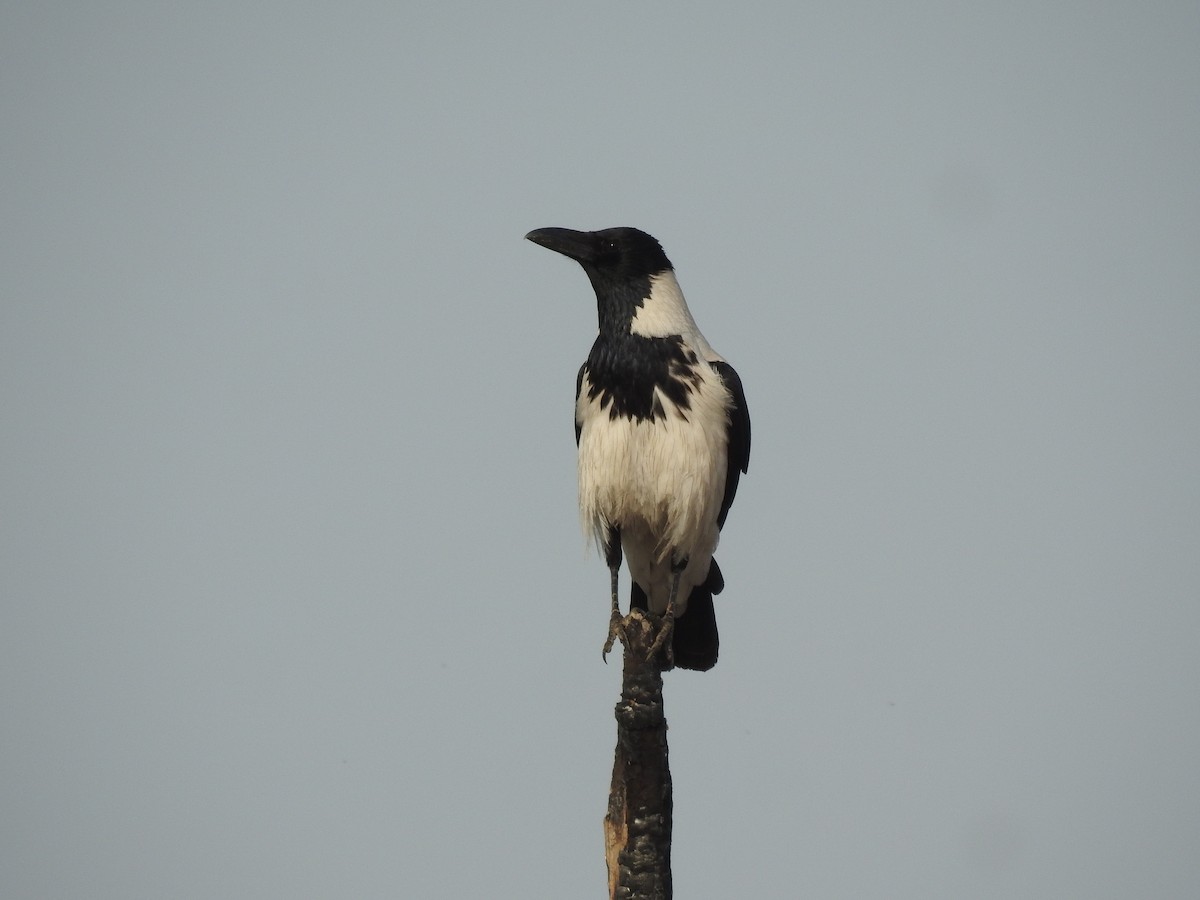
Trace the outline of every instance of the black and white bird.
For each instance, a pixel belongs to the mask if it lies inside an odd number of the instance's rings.
[[[666,666],[708,670],[716,663],[719,643],[712,597],[725,586],[713,553],[750,453],[750,422],[740,378],[700,333],[677,282],[672,265],[656,238],[631,227],[587,232],[547,227],[526,234],[528,240],[576,260],[588,275],[597,297],[599,333],[577,377],[575,415],[580,513],[585,529],[596,538],[610,570],[612,616],[605,654],[621,631],[618,597],[618,574],[624,553],[633,580],[631,606],[664,617],[654,648],[664,650]]]

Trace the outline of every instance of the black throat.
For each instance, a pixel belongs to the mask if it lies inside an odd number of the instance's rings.
[[[606,271],[584,266],[596,294],[599,330],[601,335],[618,336],[629,333],[633,319],[651,293],[651,279],[650,275],[614,279]]]

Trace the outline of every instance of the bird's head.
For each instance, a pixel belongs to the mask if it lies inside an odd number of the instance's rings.
[[[528,232],[526,239],[578,261],[588,275],[599,297],[613,290],[623,291],[636,284],[645,284],[650,277],[673,268],[658,241],[650,235],[632,227],[618,227],[588,232],[559,228],[543,228]]]

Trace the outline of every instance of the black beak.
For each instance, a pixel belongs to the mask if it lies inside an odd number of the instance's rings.
[[[596,259],[597,247],[594,233],[552,227],[533,230],[524,237],[528,240],[582,263]]]

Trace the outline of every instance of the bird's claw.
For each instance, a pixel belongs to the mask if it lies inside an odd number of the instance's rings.
[[[647,658],[653,660],[661,650],[663,654],[662,672],[674,669],[673,639],[672,639],[675,621],[674,616],[668,612],[663,618],[657,635],[650,648]]]
[[[608,635],[602,650],[602,658],[606,663],[608,653],[611,652],[615,642],[618,638],[625,644],[625,625],[624,620],[619,613],[614,612],[610,619]]]

